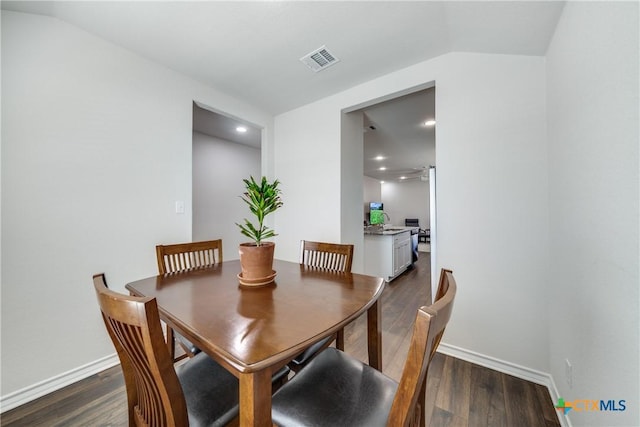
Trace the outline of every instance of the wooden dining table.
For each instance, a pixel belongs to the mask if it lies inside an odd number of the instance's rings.
[[[279,260],[274,260],[275,281],[267,286],[248,288],[239,284],[237,275],[241,271],[238,260],[221,263],[210,267],[156,276],[129,283],[125,286],[134,296],[156,297],[162,320],[195,344],[239,379],[239,421],[241,426],[271,426],[271,376],[308,346],[335,333],[366,312],[369,365],[382,370],[381,349],[381,305],[377,302],[386,284],[382,278],[353,273],[335,272]]]

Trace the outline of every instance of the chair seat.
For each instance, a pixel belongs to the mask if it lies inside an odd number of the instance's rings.
[[[272,375],[272,387],[278,387],[282,384],[286,382],[288,382],[288,376],[291,371],[289,367],[285,365],[277,371]]]
[[[190,427],[224,426],[239,415],[238,397],[239,383],[237,378],[200,350],[200,353],[175,369],[184,393],[186,401]],[[285,382],[290,370],[286,365],[271,376],[274,386],[278,386]]]
[[[315,343],[306,349],[290,362],[290,363],[301,367],[307,363],[311,359],[319,352],[324,348],[328,347],[335,338],[335,336],[330,336]]]
[[[273,397],[272,406],[273,421],[280,426],[352,426],[373,427],[386,425],[388,415],[398,386],[396,382],[382,373],[334,348],[330,347],[326,349],[290,380],[288,384],[277,392]]]
[[[201,352],[184,364],[177,367],[176,371],[185,396],[190,427],[224,426],[238,416],[239,412],[238,400],[239,392],[239,383],[237,378],[208,356]]]

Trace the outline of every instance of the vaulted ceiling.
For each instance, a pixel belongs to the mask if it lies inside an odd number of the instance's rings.
[[[565,2],[553,1],[184,1],[2,1],[2,9],[51,16],[76,26],[158,63],[184,74],[275,115],[301,106],[394,71],[449,52],[469,52],[523,55],[545,55]],[[374,125],[374,130],[365,125],[365,175],[380,179],[397,180],[401,175],[417,179],[435,159],[435,130],[421,125],[428,117],[435,117],[435,97],[432,89],[366,108],[364,117]],[[249,134],[238,135],[234,132],[238,121],[194,108],[194,130],[259,147],[259,130],[250,128]],[[340,61],[325,69],[313,73],[299,58],[323,46]],[[379,155],[387,158],[382,162],[373,159]]]
[[[565,2],[548,1],[258,1],[2,1],[2,9],[53,16],[216,88],[273,114],[278,114],[322,98],[388,73],[452,51],[526,55],[544,55]],[[315,74],[298,59],[324,45],[340,62]]]

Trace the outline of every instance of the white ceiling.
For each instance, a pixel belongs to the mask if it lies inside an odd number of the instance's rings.
[[[67,1],[2,1],[2,9],[52,16],[67,22],[275,115],[301,106],[399,69],[452,51],[524,55],[544,55],[564,6],[562,1],[197,1],[103,1],[97,2]],[[365,133],[365,175],[383,179],[412,171],[418,177],[422,168],[434,163],[434,130],[419,126],[426,116],[435,114],[433,92],[429,91],[365,109],[366,116],[375,124],[376,130]],[[195,130],[236,141],[234,131],[237,121],[206,123],[204,111],[193,114]],[[341,61],[316,74],[298,59],[323,45]],[[388,157],[385,161],[388,170],[383,175],[376,170],[380,163],[367,160],[379,153]],[[251,129],[252,135],[259,138],[260,129]]]
[[[246,145],[256,148],[261,148],[261,129],[254,126],[239,119],[232,118],[212,111],[205,106],[194,103],[193,108],[193,130],[203,134]],[[238,126],[246,128],[246,132],[242,133],[237,131]]]
[[[364,175],[384,181],[403,181],[405,176],[407,182],[420,179],[420,175],[428,175],[428,169],[430,165],[435,165],[435,127],[424,126],[424,122],[429,119],[435,119],[435,87],[384,102],[367,108],[363,110],[365,116],[364,137]],[[378,155],[385,158],[381,160],[377,160]],[[381,167],[387,168],[382,172]]]
[[[406,1],[264,1],[256,2],[234,1],[95,1],[2,1],[2,9],[53,16],[205,83],[274,114],[284,112],[388,73],[451,51],[544,56],[564,3],[556,1]],[[315,74],[298,60],[324,44],[341,62]]]

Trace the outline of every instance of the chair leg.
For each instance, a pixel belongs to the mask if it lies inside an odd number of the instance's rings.
[[[168,325],[166,325],[166,337],[167,349],[168,349],[171,360],[175,360],[175,336],[172,328]]]
[[[421,427],[425,427],[426,422],[425,418],[426,400],[426,396],[427,376],[425,375],[420,391],[418,398],[418,403],[417,405],[418,409],[419,423],[415,424]]]
[[[344,329],[342,329],[338,331],[336,335],[336,348],[342,351],[344,351]]]
[[[169,354],[171,359],[175,363],[189,356],[188,351],[183,355],[176,357],[175,352],[175,347],[176,341],[175,334],[172,328],[168,325],[166,325],[166,343]]]
[[[409,427],[418,427],[424,424],[424,408],[420,403],[416,403],[416,405],[414,409],[413,417],[410,419],[409,423]]]
[[[191,358],[195,357],[195,354],[184,344],[179,340],[177,340],[178,343],[184,352],[186,357]],[[184,357],[180,357],[176,358],[174,356],[174,360],[177,361],[182,359]]]

